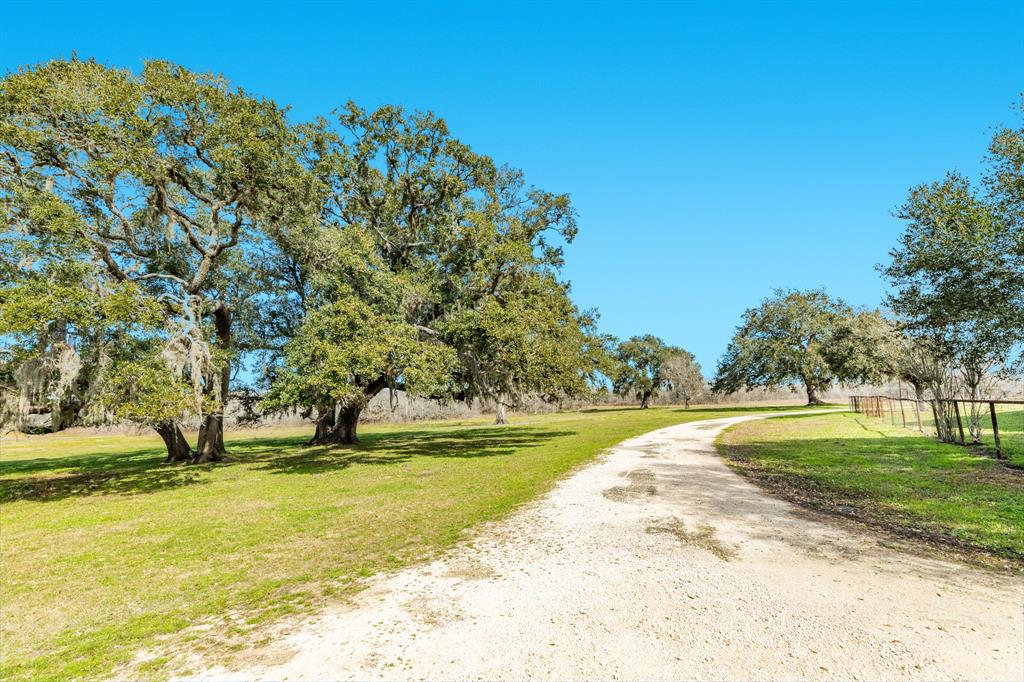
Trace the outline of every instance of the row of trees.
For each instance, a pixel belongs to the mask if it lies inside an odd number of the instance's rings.
[[[494,162],[451,135],[443,119],[390,106],[370,111],[349,103],[330,117],[296,125],[276,103],[246,93],[219,77],[195,73],[166,62],[148,62],[139,74],[74,59],[19,70],[0,81],[0,382],[10,418],[46,411],[54,430],[73,424],[130,420],[153,427],[166,443],[169,461],[207,462],[224,457],[225,406],[244,367],[263,413],[298,408],[316,422],[316,443],[355,443],[360,412],[380,391],[397,389],[443,400],[484,400],[496,406],[497,422],[528,393],[553,401],[594,395],[607,385],[646,404],[660,390],[693,391],[703,381],[691,354],[648,336],[621,343],[596,331],[596,313],[576,308],[560,275],[564,247],[577,233],[576,215],[567,196],[530,187],[521,172]],[[201,430],[194,450],[181,431],[185,420],[198,420]]]
[[[856,310],[822,290],[779,292],[747,312],[718,368],[714,386],[720,392],[747,387],[798,383],[805,386],[810,404],[820,402],[820,393],[835,382],[854,383],[899,380],[911,385],[920,399],[928,393],[938,401],[940,434],[953,441],[954,416],[951,404],[941,401],[954,397],[977,399],[986,395],[998,378],[1021,374],[1024,339],[1024,128],[997,129],[990,145],[979,184],[954,171],[940,181],[914,187],[896,215],[907,224],[888,263],[878,267],[890,289],[882,311]],[[975,406],[970,422],[973,436],[979,438],[980,413]]]

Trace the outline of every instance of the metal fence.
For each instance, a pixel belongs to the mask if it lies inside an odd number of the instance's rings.
[[[1016,465],[1024,465],[1024,400],[1005,400],[939,399],[925,400],[879,395],[849,396],[849,403],[851,411],[889,421],[893,425],[914,429],[924,434],[933,435],[943,441],[968,446],[993,454],[998,459],[1007,460]]]

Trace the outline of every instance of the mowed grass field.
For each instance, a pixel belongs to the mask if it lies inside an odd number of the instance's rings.
[[[858,519],[903,534],[940,542],[1024,569],[1024,471],[964,447],[941,442],[876,418],[848,412],[824,415],[802,415],[740,424],[725,431],[718,439],[719,449],[733,468],[785,497],[823,510]]]
[[[261,624],[284,614],[308,611],[359,589],[365,577],[428,558],[457,542],[474,524],[499,518],[547,489],[561,476],[623,439],[675,423],[772,410],[772,407],[609,409],[518,418],[508,427],[495,427],[483,420],[364,427],[362,445],[350,448],[304,447],[310,428],[228,433],[229,463],[200,466],[165,466],[159,438],[115,435],[53,435],[3,440],[0,450],[0,679],[92,678],[109,676],[142,649],[213,649],[226,656]],[[133,675],[166,676],[167,660],[159,655],[131,669]]]
[[[1024,407],[1012,404],[996,404],[997,419],[1000,435],[1002,454],[1014,466],[1024,467]],[[885,416],[876,418],[894,425],[902,426],[905,421],[907,428],[915,430],[919,429],[922,434],[936,436],[934,413],[926,403],[921,403],[922,409],[915,412],[913,403],[907,402],[902,403],[902,410],[898,403],[891,407],[887,403]],[[981,445],[972,445],[974,449],[994,455],[995,449],[991,415],[988,404],[984,403],[975,405],[961,403],[962,421],[965,433],[965,439],[970,440],[969,421],[971,417],[971,410],[976,410],[981,433]]]

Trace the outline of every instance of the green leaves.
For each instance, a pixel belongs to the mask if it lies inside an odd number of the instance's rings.
[[[170,397],[139,399],[125,415],[147,423],[163,423],[177,400],[177,381],[227,391],[219,368],[231,358],[230,308],[258,295],[251,259],[230,259],[232,250],[254,249],[259,235],[286,218],[302,225],[309,209],[310,177],[299,161],[297,135],[278,106],[232,87],[222,77],[195,73],[164,61],[148,62],[139,74],[76,59],[49,62],[8,75],[0,83],[0,203],[7,218],[4,243],[28,253],[5,255],[5,269],[19,285],[5,290],[2,314],[13,330],[60,329],[61,342],[100,347],[92,356],[99,364],[112,337],[130,332],[135,342],[158,340],[170,347],[177,339],[192,349],[213,345],[196,356],[214,361],[168,367],[171,377],[155,370],[150,359],[126,366],[154,381],[166,378]],[[92,267],[84,287],[57,277],[59,268],[82,267]],[[139,389],[112,377],[109,386]],[[214,310],[226,324],[214,331]],[[92,330],[87,336],[75,332],[82,327]]]
[[[897,215],[907,223],[889,263],[879,268],[893,289],[887,299],[905,331],[951,362],[983,375],[991,368],[1008,367],[1024,342],[1024,139],[1024,129],[1005,128],[997,132],[990,147],[989,165],[983,179],[984,193],[959,173],[949,173],[943,180],[914,187]]]
[[[694,361],[693,355],[681,348],[668,345],[658,337],[651,335],[633,337],[619,344],[615,354],[616,364],[612,375],[614,392],[624,396],[635,395],[645,407],[650,398],[657,396],[660,391],[678,387],[684,400],[688,400],[702,388],[703,382],[699,367]]]
[[[362,405],[366,399],[364,391],[368,383],[382,377],[386,379],[385,385],[399,385],[412,394],[427,395],[442,391],[447,386],[455,360],[452,350],[433,339],[422,340],[415,326],[379,314],[351,293],[310,312],[294,337],[285,347],[284,368],[273,384],[264,405],[268,409],[281,409],[294,405],[313,407],[336,403]]]
[[[197,396],[190,385],[172,371],[162,358],[155,356],[143,357],[115,364],[104,377],[99,394],[99,402],[118,419],[125,419],[155,427],[173,423],[188,415],[197,416],[215,408],[214,404],[201,396]]]
[[[824,289],[803,291],[797,290],[788,291],[776,290],[773,297],[765,299],[758,307],[748,309],[719,365],[713,388],[716,392],[729,393],[739,389],[801,382],[811,394],[825,389],[840,376],[829,361],[830,348],[833,353],[837,331],[854,313],[842,300],[831,298]]]

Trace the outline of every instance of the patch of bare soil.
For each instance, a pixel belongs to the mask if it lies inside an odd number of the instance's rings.
[[[736,550],[723,544],[717,539],[714,528],[707,524],[700,524],[695,531],[688,531],[684,522],[677,518],[671,518],[659,523],[650,525],[646,529],[646,533],[667,534],[675,538],[685,545],[699,548],[710,552],[723,561],[727,561],[736,556]]]
[[[658,494],[657,487],[653,484],[655,477],[649,470],[639,469],[624,473],[623,477],[627,479],[629,485],[621,486],[616,486],[606,489],[601,493],[608,499],[620,502],[627,502]]]

